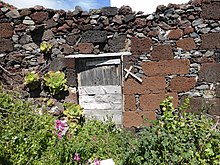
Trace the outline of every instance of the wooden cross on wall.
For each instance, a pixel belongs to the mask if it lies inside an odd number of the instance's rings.
[[[124,71],[126,72],[125,78],[126,80],[129,75],[130,75],[134,78],[137,79],[141,84],[143,80],[131,72],[131,71],[133,68],[133,66],[130,66],[129,69],[126,69],[125,67]]]

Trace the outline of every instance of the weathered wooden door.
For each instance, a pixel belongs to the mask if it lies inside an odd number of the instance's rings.
[[[118,125],[122,124],[122,100],[121,77],[121,61],[119,57],[99,57],[95,58],[86,58],[78,59],[76,63],[77,63],[78,85],[79,99],[79,103],[84,109],[86,117],[94,117],[97,119],[102,120],[106,118],[107,116],[112,117],[114,122]]]

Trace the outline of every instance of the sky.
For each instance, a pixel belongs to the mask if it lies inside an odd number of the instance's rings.
[[[23,8],[32,7],[36,5],[40,5],[45,7],[48,8],[59,9],[70,10],[74,10],[75,6],[80,6],[85,10],[94,9],[98,9],[105,6],[121,7],[123,5],[127,5],[131,6],[134,11],[143,11],[147,14],[153,13],[158,5],[162,5],[162,4],[166,5],[169,3],[181,4],[182,3],[186,3],[190,0],[2,0],[8,3],[13,5],[18,8]]]
[[[32,7],[36,5],[40,5],[46,7],[46,8],[59,9],[70,10],[74,10],[75,6],[81,6],[83,9],[88,11],[90,9],[98,9],[105,6],[110,6],[110,0],[3,0],[3,1],[15,6],[15,7],[20,8],[25,8]]]

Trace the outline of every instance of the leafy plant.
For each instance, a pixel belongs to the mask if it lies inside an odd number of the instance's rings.
[[[140,133],[139,138],[134,140],[131,146],[130,150],[125,159],[124,164],[131,165],[135,164],[138,165],[142,165],[146,164],[150,165],[161,164],[196,164],[219,164],[220,160],[220,135],[219,130],[211,119],[202,114],[196,115],[189,113],[184,112],[188,107],[189,99],[187,99],[185,103],[176,110],[174,108],[172,102],[172,97],[169,97],[160,104],[161,106],[162,115],[160,120],[154,122],[153,126],[144,128],[144,130]]]
[[[36,72],[34,71],[27,73],[24,78],[24,84],[31,90],[37,89],[39,87],[40,83],[40,78],[38,73],[34,73]]]
[[[31,164],[35,165],[44,164],[51,164],[55,165],[66,164],[85,165],[89,160],[92,162],[97,162],[104,159],[111,158],[118,164],[122,164],[123,157],[127,150],[128,140],[132,139],[131,136],[120,129],[115,127],[115,124],[111,121],[104,122],[93,120],[89,120],[82,125],[75,134],[71,134],[71,130],[64,135],[62,133],[66,126],[64,120],[58,120],[47,114],[40,115],[33,110],[31,105],[27,102],[20,100],[20,98],[14,95],[9,95],[0,91],[0,164],[8,165],[11,164]],[[82,112],[82,109],[71,104],[66,105],[67,115],[76,116],[81,116]],[[76,112],[72,109],[76,108]],[[69,129],[74,129],[70,127]]]
[[[83,124],[83,127],[79,128],[78,134],[72,138],[71,145],[73,145],[74,150],[73,153],[78,153],[81,159],[81,164],[86,164],[89,159],[92,163],[93,162],[97,160],[102,160],[112,158],[116,164],[121,165],[119,164],[123,164],[124,156],[125,158],[125,153],[127,153],[129,148],[128,145],[133,136],[129,133],[122,130],[123,129],[116,128],[115,124],[110,119],[107,121],[99,121],[92,119],[94,120],[89,120]]]
[[[84,120],[83,111],[83,107],[82,109],[80,105],[78,105],[71,103],[64,103],[64,105],[65,111],[64,109],[63,113],[66,117],[69,127],[71,127],[74,131],[75,132],[77,131],[79,127],[81,127],[82,124]]]
[[[44,41],[40,44],[40,52],[44,54],[48,54],[52,53],[52,45]]]
[[[31,164],[36,161],[42,156],[43,156],[47,149],[48,148],[53,146],[56,139],[54,138],[53,131],[53,127],[54,119],[50,116],[46,114],[42,115],[34,112],[31,107],[29,103],[21,100],[14,95],[14,96],[4,93],[0,90],[0,150],[0,164]]]
[[[65,91],[69,88],[68,87],[66,84],[67,80],[65,79],[65,75],[64,73],[59,71],[55,72],[53,71],[49,71],[48,73],[44,75],[44,82],[45,86],[49,88],[49,92],[53,95],[59,94],[61,91]]]

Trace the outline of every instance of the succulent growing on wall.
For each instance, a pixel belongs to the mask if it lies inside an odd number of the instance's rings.
[[[49,92],[52,94],[50,95],[55,95],[60,93],[62,91],[66,91],[68,87],[66,84],[67,80],[65,79],[65,75],[64,73],[59,71],[55,72],[53,71],[49,71],[48,73],[44,75],[44,83],[47,88],[48,86]]]
[[[39,87],[40,83],[40,78],[38,73],[34,73],[36,72],[34,71],[27,73],[24,78],[24,84],[31,90],[33,90]]]
[[[83,121],[83,108],[79,105],[78,105],[71,103],[64,103],[65,110],[63,112],[64,115],[66,116],[68,124],[70,127],[71,128],[75,131],[79,130],[78,129],[81,125]]]
[[[50,58],[51,60],[52,49],[52,45],[50,43],[43,41],[40,45],[40,51],[44,56],[44,58],[47,62]]]

